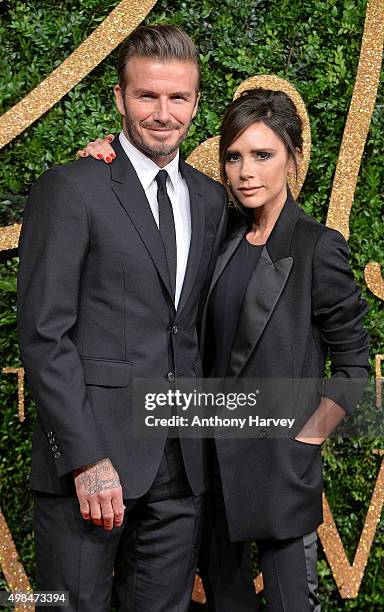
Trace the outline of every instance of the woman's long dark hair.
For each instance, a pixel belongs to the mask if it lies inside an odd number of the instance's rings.
[[[231,103],[224,116],[221,127],[219,154],[221,177],[224,185],[227,186],[227,178],[225,172],[225,166],[227,151],[231,145],[250,125],[261,122],[268,126],[283,142],[289,156],[293,159],[297,175],[297,152],[302,152],[303,139],[302,134],[303,126],[294,104],[290,97],[283,92],[260,88],[244,91],[241,96]],[[243,206],[231,196],[234,204],[239,211],[249,220],[253,219],[252,211]]]

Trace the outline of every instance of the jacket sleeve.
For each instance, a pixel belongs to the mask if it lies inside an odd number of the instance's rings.
[[[28,383],[37,406],[38,421],[47,438],[47,445],[52,451],[52,459],[55,463],[59,477],[83,465],[95,462],[105,457],[99,442],[91,407],[88,398],[78,351],[71,338],[71,331],[76,324],[81,312],[79,301],[83,269],[89,246],[89,229],[86,209],[78,189],[66,175],[64,168],[55,168],[44,174],[32,187],[25,211],[19,243],[19,267],[17,292],[19,345]]]
[[[328,347],[331,361],[331,378],[323,382],[322,395],[329,398],[342,406],[347,413],[352,413],[362,394],[369,370],[369,336],[363,325],[363,318],[368,311],[368,306],[362,298],[349,265],[349,255],[348,246],[342,235],[335,230],[327,228],[319,237],[316,244],[313,261],[312,313],[315,320],[320,325],[322,338]]]

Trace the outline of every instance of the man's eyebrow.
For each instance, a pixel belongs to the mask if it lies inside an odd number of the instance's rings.
[[[176,91],[169,95],[176,97],[183,97],[187,98],[192,96],[194,93],[195,92],[185,91]]]
[[[135,90],[134,94],[137,96],[142,95],[148,95],[157,96],[160,94],[159,93],[148,89],[144,89],[140,88],[136,90]],[[185,91],[176,91],[169,94],[170,97],[181,97],[190,98],[193,92]]]
[[[135,96],[136,95],[157,95],[156,92],[152,91],[148,89],[143,89],[139,88],[134,91]]]

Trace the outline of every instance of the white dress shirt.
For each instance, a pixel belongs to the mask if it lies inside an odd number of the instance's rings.
[[[159,228],[159,215],[157,197],[157,187],[156,176],[162,168],[168,172],[166,187],[172,206],[175,226],[177,253],[177,263],[175,297],[175,308],[177,309],[184,280],[190,246],[191,234],[191,221],[189,192],[188,187],[179,170],[179,150],[174,158],[163,168],[158,167],[152,160],[137,149],[127,138],[122,131],[119,136],[121,144],[133,166],[144,190],[150,207],[157,225]]]

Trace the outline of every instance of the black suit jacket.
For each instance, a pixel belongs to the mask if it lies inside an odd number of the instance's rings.
[[[159,466],[167,433],[166,429],[157,439],[138,439],[132,432],[131,378],[166,378],[170,371],[177,377],[195,377],[201,375],[197,328],[201,300],[206,295],[217,252],[225,227],[225,192],[221,185],[181,161],[180,168],[188,186],[190,197],[192,235],[185,279],[177,312],[170,294],[170,282],[165,253],[159,232],[140,181],[117,139],[113,145],[118,158],[109,166],[90,158],[48,170],[33,186],[25,211],[19,245],[20,266],[18,280],[18,327],[21,355],[27,378],[38,409],[37,423],[33,438],[30,486],[37,490],[56,493],[73,492],[72,470],[109,456],[120,477],[125,498],[137,498],[148,490]],[[182,441],[183,456],[192,490],[196,495],[207,488],[207,463],[203,440],[186,440]]]
[[[323,379],[326,357],[329,350],[332,366],[332,377],[323,383],[321,393],[310,396],[313,404],[308,406],[307,417],[316,409],[321,395],[331,398],[352,413],[362,386],[350,383],[350,379],[366,379],[368,370],[369,338],[361,322],[368,309],[361,297],[348,263],[348,246],[341,234],[316,222],[302,211],[289,195],[252,275],[244,298],[227,371],[217,374],[233,378]],[[230,534],[233,540],[298,537],[315,529],[322,521],[322,470],[320,445],[302,443],[291,438],[273,439],[273,430],[262,429],[258,439],[216,439],[215,443],[220,469]],[[242,225],[223,246],[215,268],[209,296],[247,229]],[[212,370],[214,352],[206,307],[203,320],[206,373]]]

